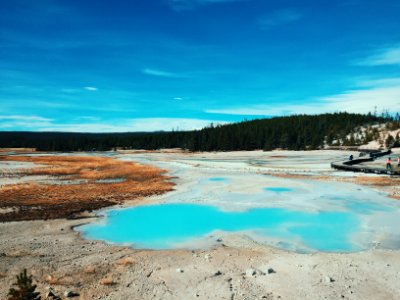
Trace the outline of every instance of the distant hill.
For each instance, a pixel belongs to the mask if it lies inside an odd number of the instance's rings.
[[[144,133],[74,133],[52,132],[0,132],[0,147],[12,148],[17,147],[35,148],[46,151],[75,151],[110,150],[114,148],[133,149],[143,149],[152,150],[164,148],[181,148],[193,151],[220,151],[253,150],[259,149],[268,150],[279,148],[294,150],[318,149],[326,147],[327,145],[346,146],[365,144],[373,140],[373,127],[383,123],[391,124],[393,130],[400,128],[400,121],[398,117],[383,116],[379,117],[371,114],[332,113],[334,114],[306,115],[297,115],[254,120],[222,125],[206,127],[200,130]]]

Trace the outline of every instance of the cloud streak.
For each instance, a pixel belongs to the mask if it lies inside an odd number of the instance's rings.
[[[206,110],[207,113],[219,114],[236,115],[269,116],[273,116],[297,114],[315,114],[344,111],[358,113],[365,113],[372,112],[376,106],[378,111],[385,110],[394,113],[400,111],[400,86],[395,83],[399,82],[400,78],[393,78],[386,80],[368,81],[368,87],[361,89],[348,90],[341,93],[304,102],[304,104],[270,104],[257,105],[249,107],[238,107],[234,108]]]
[[[98,88],[97,87],[87,86],[83,88],[85,89],[85,90],[93,92],[96,91],[98,91]]]
[[[70,123],[58,123],[54,120],[37,116],[27,116],[18,115],[14,116],[0,116],[0,128],[10,130],[24,130],[47,131],[82,132],[145,132],[160,131],[183,130],[192,130],[204,128],[210,124],[224,124],[228,122],[218,120],[206,119],[176,118],[148,118],[124,119],[101,122],[96,118],[83,116],[78,119],[88,121],[90,122]]]
[[[227,122],[216,120],[193,119],[187,118],[139,118],[137,119],[129,119],[116,122],[112,125],[105,123],[70,124],[61,124],[44,127],[39,129],[39,131],[55,131],[78,132],[145,132],[160,131],[183,130],[191,130],[200,129],[205,127],[212,123],[217,124],[224,124]]]
[[[372,56],[368,57],[360,62],[358,62],[359,65],[370,66],[376,66],[395,65],[399,65],[400,67],[400,46],[396,46],[398,47],[392,47],[380,50]]]
[[[175,73],[169,72],[163,70],[148,68],[146,68],[142,70],[142,73],[153,76],[170,78],[174,78],[183,77]]]
[[[40,127],[47,126],[52,124],[53,119],[51,119],[39,116],[21,115],[0,115],[0,129],[9,130],[35,130]]]
[[[31,121],[44,122],[48,122],[53,120],[51,119],[38,116],[33,116],[15,115],[0,115],[0,120],[6,120],[25,121]]]

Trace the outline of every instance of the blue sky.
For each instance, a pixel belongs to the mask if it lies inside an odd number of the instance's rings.
[[[220,123],[271,116],[305,113],[316,113],[342,111],[361,112],[388,110],[392,112],[400,112],[400,4],[398,0],[371,1],[351,0],[277,0],[134,0],[130,1],[88,0],[14,0],[2,2],[0,14],[0,130],[65,131],[142,131],[201,128],[211,122]]]

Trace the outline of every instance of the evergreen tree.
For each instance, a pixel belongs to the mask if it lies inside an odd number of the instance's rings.
[[[400,147],[400,138],[399,131],[396,135],[395,139],[394,140],[393,147]]]
[[[252,150],[260,149],[271,150],[279,147],[294,150],[317,149],[325,144],[330,145],[334,142],[338,145],[359,143],[360,134],[356,136],[348,134],[355,133],[355,129],[367,126],[371,128],[365,134],[366,141],[378,138],[380,134],[377,128],[371,125],[393,122],[396,126],[400,126],[400,121],[386,116],[380,117],[371,114],[367,115],[344,113],[336,113],[332,114],[308,115],[296,115],[255,120],[223,125],[212,125],[200,130],[188,131],[158,132],[96,133],[31,132],[0,132],[0,147],[10,148],[15,147],[25,147],[45,151],[89,151],[93,149],[102,150],[110,150],[117,147],[128,149],[139,149],[154,150],[162,148],[181,148],[193,151],[217,151]]]
[[[395,140],[391,134],[389,134],[385,141],[385,144],[387,148],[388,148],[392,147],[395,141]]]
[[[32,284],[32,275],[28,276],[27,274],[27,270],[25,269],[24,268],[23,272],[18,275],[17,276],[17,282],[13,284],[17,287],[17,289],[11,288],[9,291],[8,296],[9,296],[8,300],[39,300],[41,299],[40,294],[39,292],[35,292],[35,290],[37,286]]]

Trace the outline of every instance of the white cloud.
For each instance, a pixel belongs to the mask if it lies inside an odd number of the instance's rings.
[[[303,17],[302,12],[301,14],[298,10],[292,9],[285,9],[283,10],[278,10],[270,14],[263,17],[258,20],[258,23],[261,29],[265,30],[269,30],[280,25],[291,23],[297,21]]]
[[[371,88],[378,87],[391,87],[400,86],[400,78],[394,77],[391,78],[386,78],[367,80],[363,80],[356,82],[356,86],[359,87],[373,87]]]
[[[56,124],[51,124],[38,129],[40,131],[55,131],[78,132],[141,132],[162,131],[180,130],[189,130],[200,129],[205,127],[212,123],[215,125],[218,124],[225,124],[225,121],[182,118],[140,118],[136,119],[121,120],[118,122],[113,122],[113,125],[97,122],[98,123]]]
[[[98,91],[98,88],[97,87],[87,86],[83,88],[88,91],[93,91],[91,92],[95,91]]]
[[[148,68],[146,68],[142,70],[143,73],[147,75],[162,77],[166,77],[173,78],[182,77],[177,74],[161,70]]]
[[[357,64],[367,66],[373,66],[394,65],[400,65],[400,46],[396,46],[398,47],[392,47],[383,49],[378,51],[373,55],[357,63]]]
[[[215,120],[194,119],[186,118],[144,118],[140,119],[133,120],[131,125],[134,131],[145,131],[168,130],[175,129],[179,128],[179,130],[189,130],[200,129],[205,127],[212,123],[217,124],[224,124],[227,122]]]
[[[393,113],[400,111],[400,87],[397,83],[399,82],[400,78],[393,78],[385,80],[368,81],[368,88],[349,90],[335,95],[319,98],[312,101],[308,101],[303,104],[265,104],[248,107],[243,107],[207,110],[206,113],[237,115],[274,116],[296,114],[317,114],[322,113],[344,111],[358,113],[366,113],[374,111],[375,107],[378,111],[387,110]]]
[[[22,130],[45,131],[87,132],[143,132],[181,130],[191,130],[203,128],[211,124],[224,124],[228,122],[217,120],[211,120],[184,118],[148,118],[124,119],[101,122],[99,118],[91,116],[85,116],[77,117],[75,123],[64,124],[58,123],[53,119],[37,116],[11,115],[13,116],[4,115],[0,115],[0,128],[8,130]]]
[[[11,115],[0,115],[0,128],[5,129],[14,130],[17,128],[24,128],[24,130],[35,130],[38,128],[45,126],[49,126],[53,120],[51,119],[38,116]]]
[[[177,100],[180,101],[184,99],[181,97],[174,97],[173,100]]]
[[[103,123],[75,123],[71,124],[49,124],[37,129],[39,131],[49,131],[70,132],[125,132],[130,131],[129,127],[125,126],[111,125]]]
[[[0,115],[0,120],[6,120],[23,121],[42,122],[49,122],[53,120],[51,119],[38,116],[34,116],[16,115]]]

